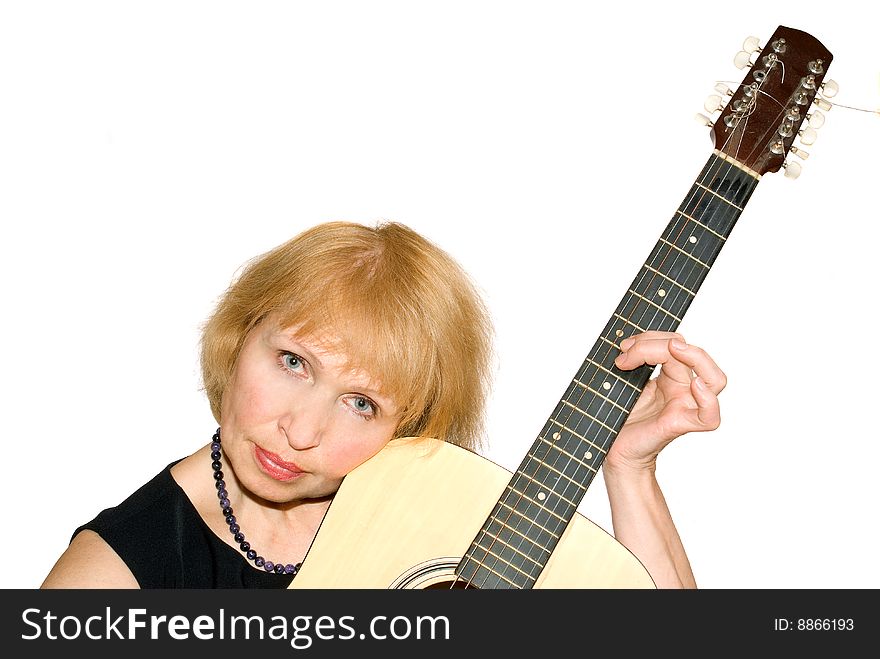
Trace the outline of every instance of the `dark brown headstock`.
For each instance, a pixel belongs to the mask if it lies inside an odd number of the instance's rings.
[[[712,135],[715,148],[758,173],[776,172],[781,168],[821,87],[832,58],[831,53],[814,37],[802,31],[779,26],[755,59],[743,51],[746,61],[741,64],[748,67],[748,72],[739,87],[732,91],[731,98],[712,127]]]

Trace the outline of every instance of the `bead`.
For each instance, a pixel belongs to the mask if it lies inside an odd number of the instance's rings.
[[[268,573],[296,575],[302,563],[284,565],[266,560],[256,552],[246,540],[234,516],[223,476],[221,458],[220,429],[219,427],[213,436],[211,447],[212,468],[220,506],[227,523],[235,541],[248,559],[254,562],[255,566],[261,567]]]

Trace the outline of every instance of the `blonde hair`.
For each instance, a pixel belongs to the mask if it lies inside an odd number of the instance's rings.
[[[402,223],[381,222],[374,227],[339,221],[319,224],[247,263],[239,276],[225,292],[204,327],[201,340],[201,363],[203,384],[215,419],[220,422],[222,398],[247,333],[271,313],[283,328],[296,327],[299,336],[320,338],[334,336],[334,347],[347,355],[350,367],[362,369],[380,382],[382,393],[392,398],[403,416],[394,436],[431,436],[475,450],[483,444],[484,407],[489,387],[492,329],[487,310],[470,278],[447,253]]]

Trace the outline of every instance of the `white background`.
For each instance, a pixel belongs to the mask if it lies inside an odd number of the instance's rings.
[[[196,347],[200,325],[243,262],[318,222],[400,220],[437,242],[461,262],[485,295],[496,325],[497,367],[489,418],[490,458],[511,470],[517,465],[712,150],[708,129],[692,121],[718,79],[737,85],[744,76],[732,60],[749,34],[764,40],[781,24],[814,34],[834,53],[828,76],[841,84],[835,102],[865,108],[880,108],[880,58],[875,23],[864,2],[610,3],[568,2],[203,2],[4,2],[0,11],[0,250],[4,541],[1,545],[4,587],[37,587],[78,526],[208,440],[215,426],[200,388]],[[771,173],[764,178],[680,328],[688,340],[707,349],[729,376],[719,431],[681,437],[661,455],[657,472],[701,588],[880,588],[876,471],[880,462],[876,416],[878,208],[876,158],[880,150],[880,115],[837,107],[831,110],[798,180]],[[580,507],[585,516],[610,529],[603,483],[597,478]]]

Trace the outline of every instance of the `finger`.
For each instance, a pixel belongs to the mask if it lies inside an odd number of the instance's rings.
[[[670,336],[681,336],[663,332],[663,335],[656,338],[645,333],[631,338],[631,342],[626,341],[622,342],[623,351],[615,358],[615,365],[622,370],[630,370],[645,364],[653,365],[662,364],[666,376],[682,384],[688,384],[692,378],[692,368],[678,359],[669,349]]]
[[[628,350],[635,342],[650,340],[666,340],[676,338],[685,341],[684,337],[680,334],[675,332],[649,330],[640,333],[634,334],[624,339],[620,342],[619,347],[624,351]]]
[[[727,377],[711,356],[699,347],[674,340],[669,340],[669,351],[673,357],[684,364],[700,377],[712,392],[717,395],[724,389],[727,383]]]
[[[701,377],[697,375],[691,383],[691,392],[693,397],[697,404],[697,409],[692,411],[694,412],[696,423],[700,430],[713,430],[719,427],[721,420],[719,400],[716,395]]]

